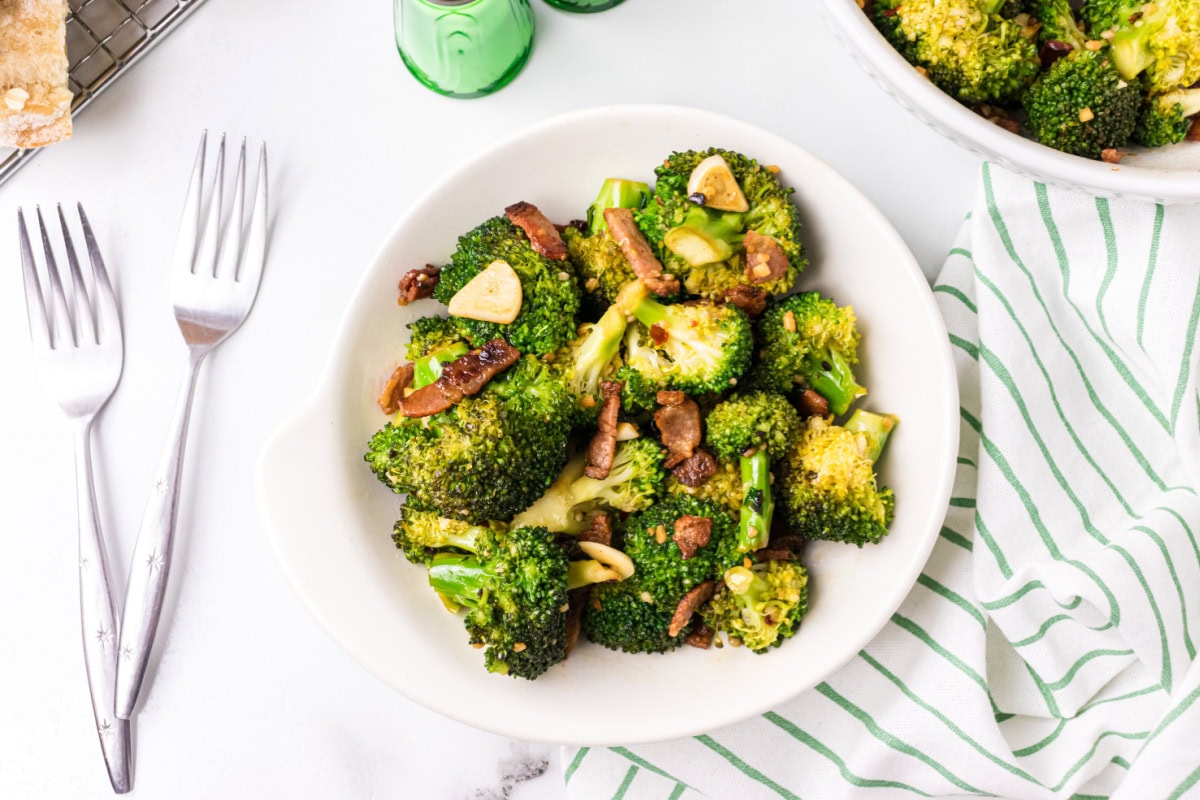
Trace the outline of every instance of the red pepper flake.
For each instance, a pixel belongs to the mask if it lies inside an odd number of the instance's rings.
[[[665,344],[668,341],[669,335],[665,328],[658,324],[652,324],[649,329],[650,338],[656,345],[661,346]]]

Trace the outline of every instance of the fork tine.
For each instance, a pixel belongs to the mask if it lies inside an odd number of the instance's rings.
[[[233,206],[226,225],[226,229],[215,273],[216,278],[227,277],[231,280],[236,278],[244,221],[246,140],[243,136],[239,154],[233,190]]]
[[[47,228],[39,205],[36,210],[46,262],[46,267],[51,293],[51,329],[53,348],[58,348],[68,343],[73,345],[78,341],[75,337],[58,265],[51,244]]]
[[[74,306],[72,318],[75,324],[76,340],[82,345],[85,341],[96,342],[97,334],[94,315],[86,285],[83,278],[74,244],[61,204],[56,206],[70,271],[73,289],[72,294]]]
[[[172,267],[173,271],[192,271],[200,226],[200,211],[207,140],[207,131],[203,131],[187,192]]]
[[[247,235],[241,271],[238,278],[239,282],[249,286],[253,291],[257,291],[264,265],[267,234],[268,202],[268,171],[266,142],[261,144],[256,183],[256,190],[249,229]]]
[[[50,348],[49,322],[47,317],[43,294],[34,259],[30,240],[22,208],[18,208],[18,227],[27,311],[30,335],[36,351]]]
[[[120,339],[121,333],[119,313],[112,285],[104,262],[88,218],[81,204],[77,204],[86,246],[93,271],[96,337],[98,343],[105,343]]]
[[[225,152],[226,135],[222,134],[217,157],[213,187],[209,200],[206,219],[196,255],[193,272],[198,275],[213,277],[217,259],[219,231],[222,216]]]

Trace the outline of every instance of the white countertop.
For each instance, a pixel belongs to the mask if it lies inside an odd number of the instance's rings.
[[[535,0],[539,28],[533,59],[513,84],[490,98],[458,102],[437,96],[412,81],[396,55],[387,0],[299,3],[282,0],[211,0],[77,120],[75,139],[41,154],[0,190],[0,420],[0,694],[0,798],[86,798],[110,797],[93,727],[79,648],[72,459],[67,426],[33,380],[15,239],[15,207],[82,200],[119,288],[127,352],[122,384],[97,425],[98,490],[115,576],[122,583],[183,368],[183,348],[168,307],[166,268],[199,132],[205,128],[269,141],[276,222],[259,303],[244,328],[209,359],[199,388],[187,461],[172,584],[136,727],[135,798],[503,798],[541,800],[564,795],[555,747],[513,742],[442,719],[392,692],[352,662],[304,611],[271,558],[255,512],[252,481],[259,446],[315,382],[344,306],[390,225],[441,172],[493,139],[559,111],[620,102],[663,102],[704,107],[746,119],[790,138],[822,158],[860,187],[898,227],[930,277],[936,272],[972,197],[978,161],[913,120],[865,76],[829,34],[813,3],[792,0],[636,0],[596,16],[562,14]],[[729,64],[705,63],[713,51],[732,54]]]

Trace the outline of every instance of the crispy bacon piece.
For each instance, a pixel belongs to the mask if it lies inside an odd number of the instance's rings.
[[[606,381],[601,384],[603,403],[598,418],[598,430],[589,443],[585,473],[589,477],[596,479],[603,479],[607,477],[611,469],[615,453],[617,421],[620,404],[621,382]]]
[[[686,395],[683,391],[669,390],[661,390],[656,393],[656,400],[659,405],[664,406],[676,406],[684,403],[687,399]]]
[[[591,525],[588,529],[577,536],[577,540],[583,542],[594,542],[608,546],[612,546],[612,526],[608,512],[600,511],[591,519]]]
[[[709,517],[701,517],[689,515],[684,515],[675,520],[673,540],[679,547],[682,559],[686,560],[694,556],[696,552],[707,544],[711,536],[714,521]]]
[[[752,318],[756,318],[762,314],[767,304],[767,294],[762,288],[746,284],[739,284],[724,291],[720,300],[724,302],[738,307]]]
[[[745,235],[743,241],[746,250],[745,271],[747,279],[753,283],[763,283],[784,277],[788,267],[788,260],[782,248],[775,239],[750,230]]]
[[[377,401],[382,411],[389,416],[396,414],[403,399],[403,391],[411,384],[415,369],[413,363],[409,362],[395,369],[387,382]]]
[[[398,286],[400,293],[398,300],[399,305],[404,306],[419,299],[431,297],[440,279],[440,268],[428,263],[425,267],[412,269],[405,274],[401,279]]]
[[[714,581],[706,580],[693,588],[681,599],[673,616],[668,631],[670,636],[676,636],[686,627],[692,616],[714,593]]]
[[[661,296],[673,295],[679,291],[679,280],[673,276],[664,274],[661,262],[654,256],[649,244],[637,226],[631,209],[623,208],[608,208],[604,210],[605,220],[613,237],[619,244],[634,273],[651,292]]]
[[[814,416],[825,417],[829,415],[830,411],[829,403],[822,395],[811,389],[804,389],[799,396],[798,402],[799,410],[807,416]]]
[[[711,628],[701,622],[685,637],[684,641],[691,646],[707,650],[712,644],[716,632]]]
[[[681,392],[659,392],[657,399],[664,406],[655,412],[655,423],[660,432],[662,443],[668,448],[668,456],[663,465],[670,469],[691,457],[701,441],[702,436],[700,412],[696,402],[686,398]],[[664,404],[664,395],[672,402]],[[676,403],[676,395],[683,399]]]
[[[444,366],[441,376],[434,382],[414,392],[400,402],[399,412],[407,417],[425,417],[446,410],[466,397],[477,394],[489,380],[513,364],[520,356],[519,351],[501,339],[493,339],[477,350],[473,350]]]
[[[524,201],[505,207],[505,214],[512,223],[523,230],[528,238],[533,249],[547,258],[555,260],[565,260],[568,256],[568,250],[558,230],[536,206]]]
[[[716,474],[718,467],[716,459],[704,449],[696,449],[691,457],[676,465],[672,471],[676,479],[685,486],[695,488],[703,485]]]
[[[566,653],[568,657],[577,644],[581,628],[581,615],[589,599],[591,587],[588,586],[573,590],[568,593],[568,610],[566,616]]]

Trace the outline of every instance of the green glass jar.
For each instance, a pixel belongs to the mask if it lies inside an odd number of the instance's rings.
[[[545,0],[548,4],[556,8],[569,11],[583,13],[590,13],[602,11],[615,7],[625,0]]]
[[[528,0],[394,0],[394,23],[397,46],[403,62],[416,79],[434,91],[452,97],[467,98],[487,95],[507,85],[523,68],[532,50],[534,31],[534,16]]]

